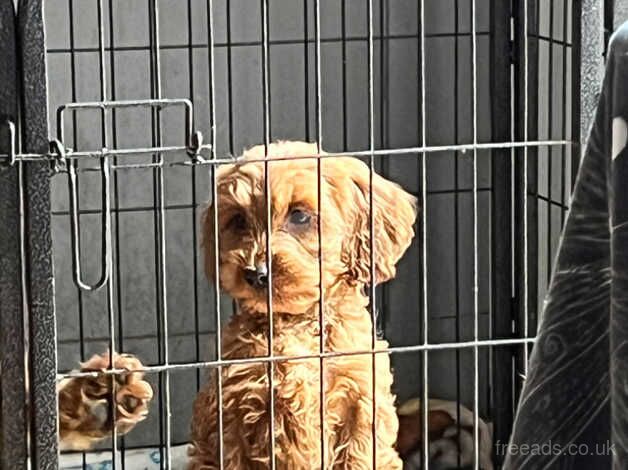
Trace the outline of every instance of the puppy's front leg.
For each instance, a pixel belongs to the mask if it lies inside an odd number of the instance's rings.
[[[335,383],[327,398],[328,412],[335,416],[344,416],[343,420],[334,426],[337,440],[335,447],[340,450],[334,460],[334,469],[369,470],[373,469],[373,409],[372,356],[356,356],[334,359],[331,365],[334,369]],[[401,470],[402,462],[394,446],[397,438],[398,420],[394,405],[394,397],[391,392],[392,376],[388,356],[384,354],[373,355],[376,361],[376,374],[375,407],[376,416],[375,443],[376,469]],[[378,348],[385,347],[379,343]]]
[[[149,383],[143,380],[143,372],[126,372],[121,374],[111,375],[100,375],[96,377],[80,377],[67,379],[61,382],[58,387],[59,413],[59,436],[61,449],[87,450],[95,443],[110,436],[114,425],[118,434],[124,434],[130,431],[137,423],[145,418],[148,412],[147,406],[153,395],[152,389]],[[107,352],[101,355],[95,355],[81,366],[81,371],[101,372],[109,368],[110,356]],[[113,353],[114,368],[135,371],[143,367],[141,362],[133,356]],[[111,402],[115,393],[115,407]],[[114,416],[110,413],[114,407]]]

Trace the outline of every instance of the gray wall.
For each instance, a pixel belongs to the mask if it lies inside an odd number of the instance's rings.
[[[472,155],[443,152],[428,155],[427,241],[429,340],[436,343],[473,339],[473,298]],[[146,364],[158,364],[158,332],[153,171],[138,169],[115,172],[114,190],[114,311],[118,348],[139,355]],[[214,324],[213,295],[200,269],[197,232],[200,207],[210,193],[207,167],[195,169],[177,167],[166,170],[167,282],[171,363],[213,358]],[[326,151],[368,149],[367,15],[365,1],[321,0],[323,141]],[[249,0],[231,0],[231,29],[228,43],[226,0],[215,0],[217,154],[239,154],[244,147],[263,142],[263,122],[260,3]],[[472,142],[472,117],[470,1],[425,1],[426,122],[428,146]],[[375,140],[377,149],[420,145],[420,57],[416,0],[393,0],[382,5],[374,1],[375,47]],[[315,139],[314,22],[313,1],[270,0],[270,62],[271,134],[273,139]],[[81,293],[72,283],[66,175],[54,177],[53,227],[60,370],[74,369],[78,361],[106,348],[108,333],[108,308],[105,292]],[[46,5],[50,104],[51,114],[64,102],[100,100],[97,3],[73,0],[71,24],[69,1],[49,1]],[[162,96],[172,98],[190,97],[194,102],[196,127],[209,136],[209,75],[206,1],[190,0],[191,16],[184,1],[160,0],[160,24]],[[113,0],[104,4],[108,97],[119,100],[151,97],[148,1]],[[394,346],[420,344],[421,316],[419,245],[418,237],[401,263],[397,276],[384,291],[385,335]],[[480,338],[491,338],[489,315],[491,295],[490,223],[491,151],[478,151]],[[458,389],[462,403],[472,405],[473,361],[471,350],[430,352],[429,356],[430,395],[455,400]],[[80,176],[82,255],[87,279],[94,281],[100,270],[100,180],[97,172],[83,172]],[[491,142],[491,111],[488,0],[477,0],[478,140]],[[143,109],[118,110],[106,124],[116,139],[108,144],[119,149],[151,145],[151,114]],[[173,442],[185,442],[193,397],[205,374],[189,371],[172,373]],[[66,145],[78,149],[98,149],[102,145],[100,113],[80,111],[75,122],[68,115]],[[380,170],[412,192],[420,193],[420,159],[415,155],[378,159]],[[393,355],[399,399],[417,395],[420,389],[420,363],[418,354]],[[161,114],[165,145],[183,145],[183,113],[175,108]],[[131,446],[158,443],[158,403],[155,399],[150,418],[126,439]],[[488,350],[480,351],[481,413],[488,414]],[[540,235],[553,241],[539,252],[541,266],[554,248],[560,222]],[[561,95],[550,93],[545,80],[538,82],[541,104]],[[548,175],[548,152],[539,155],[539,176]],[[150,161],[150,157],[120,157],[119,163]],[[564,81],[555,69],[552,80],[556,85]],[[553,180],[539,187],[561,187]],[[166,159],[185,159],[186,155],[168,155]],[[51,136],[57,123],[51,122]]]

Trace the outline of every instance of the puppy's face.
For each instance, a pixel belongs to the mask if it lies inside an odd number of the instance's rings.
[[[366,165],[352,157],[322,159],[319,192],[318,159],[276,160],[268,164],[270,199],[270,244],[273,311],[294,314],[303,313],[318,301],[320,280],[325,290],[340,281],[365,284],[370,282],[370,172]],[[215,259],[214,212],[217,208],[219,278],[221,287],[246,310],[263,313],[267,311],[268,280],[267,221],[266,173],[263,162],[245,161],[262,159],[266,150],[262,145],[245,152],[243,163],[221,167],[217,174],[217,202],[208,209],[204,221],[205,266],[209,277],[215,276]],[[376,284],[394,277],[395,264],[411,242],[415,216],[414,199],[395,184],[373,174],[373,209],[376,246],[375,255]],[[284,142],[271,145],[268,150],[271,158],[312,155],[317,153],[316,146],[302,143]],[[322,255],[322,275],[319,269]]]

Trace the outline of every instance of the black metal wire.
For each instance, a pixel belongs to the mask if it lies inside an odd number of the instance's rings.
[[[305,138],[308,143],[311,137],[310,128],[310,101],[309,78],[309,47],[310,43],[309,36],[309,18],[308,11],[309,13],[308,0],[303,0],[303,11],[304,33],[303,45],[304,51],[304,108],[304,114]]]
[[[375,231],[375,212],[373,190],[374,166],[374,157],[373,152],[375,148],[374,125],[374,49],[373,0],[367,0],[368,59],[368,142],[370,153],[368,157],[369,175],[368,193],[369,209],[369,233],[368,238],[370,247],[369,254],[369,314],[371,318],[371,350],[375,351],[377,338],[376,323],[376,278],[375,255],[376,248]],[[371,353],[372,409],[371,437],[373,442],[372,449],[372,469],[377,468],[377,413],[376,390],[376,355]]]
[[[163,229],[163,222],[159,207],[166,202],[163,199],[163,169],[157,167],[153,172],[153,183],[155,270],[156,315],[157,329],[158,359],[160,364],[168,361],[167,352],[168,345],[167,324],[165,297],[164,293],[166,288],[164,281],[160,275],[160,271],[165,265],[161,244],[158,235]],[[158,27],[158,7],[157,0],[149,0],[148,16],[150,44],[150,72],[151,98],[156,99],[161,99],[161,74],[159,61],[160,49]],[[159,374],[159,410],[160,462],[165,463],[169,469],[170,457],[170,424],[168,369]],[[151,122],[152,146],[162,146],[160,110],[153,108],[151,112]],[[153,163],[160,163],[164,157],[159,153],[152,157]]]
[[[379,148],[385,148],[389,146],[389,129],[390,102],[388,98],[388,89],[390,81],[388,72],[389,50],[390,44],[388,23],[389,19],[389,0],[380,0],[379,5],[379,24],[381,40],[379,42],[380,46],[379,51],[379,88],[380,92],[379,107],[379,143]],[[379,295],[377,296],[376,313],[376,320],[375,329],[378,337],[383,335],[388,313],[386,306],[388,305],[388,295],[389,285],[385,284],[379,288]],[[386,178],[389,176],[389,163],[388,159],[380,159],[376,162],[379,163],[378,172]]]
[[[562,96],[562,134],[563,138],[567,138],[567,128],[568,130],[566,107],[568,99],[569,99],[567,91],[567,59],[568,55],[567,53],[570,48],[567,44],[567,37],[568,31],[567,27],[568,5],[568,0],[563,0],[563,28],[562,37],[563,43],[561,46],[563,55],[562,70],[563,95]],[[560,189],[561,193],[560,197],[561,205],[565,207],[566,176],[566,166],[567,154],[566,149],[561,149],[561,187]],[[561,228],[564,227],[567,210],[561,210]]]
[[[323,279],[323,235],[322,196],[323,192],[322,165],[322,160],[318,157],[317,162],[317,221],[319,285],[319,352],[322,356],[326,349],[325,301]],[[320,42],[321,36],[320,23],[321,19],[320,0],[314,0],[315,32],[315,89],[316,93],[315,108],[315,115],[316,149],[319,155],[322,151],[322,110],[321,73],[321,57]],[[325,382],[324,359],[321,355],[319,362],[319,384],[320,402],[319,411],[320,433],[320,466],[325,469],[327,453],[325,435],[326,426],[325,421],[326,412],[325,399],[326,384]],[[306,113],[306,125],[309,129],[309,117]],[[306,24],[307,22],[307,9],[306,11]]]
[[[75,46],[74,11],[73,4],[73,0],[68,0],[69,30],[70,58],[71,92],[72,101],[77,102],[76,83],[76,58],[74,50]],[[77,286],[77,299],[78,313],[79,335],[79,344],[80,358],[81,362],[85,361],[84,313],[83,298],[83,292],[81,288]],[[76,111],[72,111],[73,147],[77,149],[77,126]],[[86,453],[82,452],[81,457],[83,469],[86,465]],[[77,207],[80,216],[80,197],[77,200]],[[78,192],[80,195],[80,187],[77,181]],[[68,210],[67,215],[70,215]]]
[[[454,270],[455,274],[453,278],[454,282],[453,290],[455,299],[455,342],[460,341],[460,301],[459,282],[458,278],[459,274],[459,200],[459,156],[458,152],[454,152],[454,192],[453,196],[454,202],[454,216],[453,223],[454,245],[454,261],[455,265]],[[454,142],[459,143],[459,133],[458,129],[459,123],[459,92],[458,88],[459,70],[459,42],[458,37],[454,37],[454,108],[455,112],[454,133]],[[460,355],[460,350],[455,350],[456,390],[456,419],[458,436],[460,436],[461,430],[460,416],[461,410]],[[460,28],[460,24],[459,0],[455,0],[454,6],[455,24],[455,33],[458,34]],[[456,438],[457,456],[457,465],[461,468],[461,456],[460,439]]]
[[[260,41],[232,41],[227,41],[214,44],[216,49],[226,49],[244,47],[260,47],[264,44]],[[165,44],[160,46],[160,50],[186,49],[190,47],[194,49],[207,49],[208,43],[195,43],[191,45],[187,44]],[[268,42],[269,46],[282,45],[303,45],[304,39],[275,39]],[[128,46],[117,46],[115,50],[119,52],[126,51],[150,51],[150,46],[143,46],[132,45]],[[357,35],[355,36],[348,36],[343,40],[349,43],[362,43],[368,40],[368,37]],[[390,34],[385,39],[416,39],[416,35],[412,34]],[[454,34],[448,32],[446,33],[426,33],[426,38],[449,38],[454,37]],[[71,49],[60,47],[46,49],[48,54],[57,54],[70,53]],[[322,44],[342,42],[343,37],[328,37],[320,39]],[[77,47],[73,52],[98,52],[98,49],[93,47]],[[478,31],[477,36],[490,36],[490,31]],[[455,37],[469,37],[472,33],[460,32]],[[373,35],[374,41],[379,41],[383,39],[381,35]],[[308,39],[307,44],[314,44],[314,39]],[[105,48],[106,52],[111,48]],[[229,32],[227,38],[231,37]]]
[[[273,302],[273,267],[272,244],[272,202],[270,165],[267,159],[264,164],[265,225],[266,229],[265,257],[268,274],[267,302],[268,324],[268,353],[271,358],[274,354],[274,325]],[[269,38],[269,0],[260,0],[261,4],[262,58],[262,77],[263,135],[264,157],[268,159],[269,153],[271,130],[271,119],[270,82],[269,55],[270,51]],[[275,442],[275,410],[274,377],[275,363],[271,361],[267,365],[268,387],[269,442],[269,466],[271,470],[276,469]]]
[[[118,352],[125,352],[124,314],[123,312],[122,293],[123,286],[122,283],[121,261],[120,212],[120,189],[118,172],[114,172],[113,184],[114,186],[114,203],[112,209],[115,220],[115,251],[114,256],[116,273],[115,275],[117,291],[118,327]],[[117,93],[116,86],[115,40],[114,25],[113,0],[109,0],[108,4],[109,16],[108,20],[109,26],[109,58],[111,78],[111,98],[115,101]],[[113,148],[118,148],[117,119],[117,112],[113,108],[111,112],[112,134],[112,142]],[[126,454],[127,446],[126,437],[123,435],[120,442],[121,464],[122,470],[126,469]],[[118,164],[118,157],[113,157],[114,164]]]
[[[228,110],[229,145],[229,151],[231,155],[235,155],[234,119],[233,116],[234,111],[233,106],[233,93],[232,84],[233,80],[232,57],[232,48],[236,46],[232,41],[231,7],[231,0],[226,0],[226,45],[225,45],[227,53],[227,88]],[[261,46],[261,43],[256,42],[254,45]],[[216,43],[213,48],[219,47]]]
[[[553,44],[548,44],[548,68],[547,72],[548,88],[548,108],[547,112],[548,120],[547,134],[549,139],[553,134],[553,101],[554,79],[553,74],[554,52]],[[546,285],[549,286],[551,275],[553,257],[550,255],[552,252],[552,214],[551,207],[547,204],[547,232],[546,247],[547,251],[546,262]],[[552,175],[553,159],[553,149],[548,149],[547,156],[547,196],[551,201],[553,193]],[[554,38],[554,0],[549,0],[549,37]]]
[[[198,273],[198,229],[196,208],[197,206],[197,169],[194,165],[191,170],[191,209],[193,260],[192,259],[193,279],[193,305],[194,327],[195,334],[194,339],[195,356],[197,361],[200,360],[200,334]],[[192,18],[192,4],[191,0],[187,0],[187,11],[188,59],[189,89],[188,97],[192,103],[195,95],[194,80],[194,51],[191,46],[193,41]],[[196,387],[197,393],[201,385],[201,377],[200,370],[196,370]],[[210,35],[211,27],[209,24],[207,34]],[[207,13],[209,19],[211,16],[208,6]],[[210,109],[213,104],[210,100]]]
[[[341,46],[342,44],[341,53],[342,63],[341,67],[342,97],[342,128],[343,132],[342,139],[342,151],[348,151],[348,125],[347,102],[347,45],[348,41],[346,29],[347,28],[346,5],[346,0],[341,0]]]
[[[234,134],[232,47],[251,46],[262,47],[262,59],[265,67],[262,75],[263,89],[270,90],[269,55],[272,46],[277,44],[298,44],[303,46],[305,68],[304,92],[305,92],[304,113],[305,113],[305,135],[308,141],[310,136],[311,85],[310,80],[310,47],[313,43],[315,47],[315,68],[320,66],[321,57],[317,45],[322,43],[340,43],[342,56],[342,146],[345,151],[349,146],[348,92],[347,60],[349,58],[348,46],[352,42],[369,41],[369,147],[375,147],[374,127],[378,124],[380,148],[385,149],[388,146],[391,109],[389,100],[389,48],[392,39],[416,38],[419,65],[425,60],[426,45],[422,38],[447,37],[452,38],[456,47],[454,49],[454,141],[458,144],[460,140],[459,130],[461,116],[458,107],[460,106],[459,80],[460,80],[460,38],[469,38],[472,34],[460,32],[459,2],[455,4],[455,31],[452,33],[425,34],[424,25],[421,23],[422,11],[417,12],[417,35],[390,35],[389,17],[390,2],[381,0],[379,4],[379,35],[374,34],[372,1],[368,1],[369,36],[347,37],[348,18],[346,0],[341,1],[341,24],[340,38],[321,38],[318,26],[313,41],[308,32],[309,7],[307,0],[303,0],[304,38],[292,41],[272,40],[268,36],[269,32],[268,10],[261,27],[266,31],[262,41],[232,42],[230,0],[226,0],[227,13],[226,42],[213,44],[209,37],[209,29],[214,25],[208,24],[208,38],[206,44],[193,42],[193,6],[191,0],[187,1],[187,45],[158,45],[157,32],[154,29],[156,5],[152,2],[149,4],[150,46],[117,46],[114,44],[114,18],[112,0],[109,0],[109,47],[98,48],[75,48],[73,9],[73,1],[70,0],[70,50],[64,48],[48,49],[49,54],[69,51],[71,56],[72,100],[76,101],[76,74],[75,56],[78,52],[107,50],[111,64],[111,99],[115,100],[115,53],[119,51],[143,50],[151,52],[151,77],[150,78],[151,95],[159,95],[160,86],[155,55],[166,49],[183,49],[187,51],[188,93],[191,100],[195,97],[198,81],[194,78],[194,52],[197,48],[206,48],[213,61],[214,48],[227,48],[227,107],[228,107],[229,152],[236,154],[236,142],[239,141]],[[460,153],[454,149],[454,189],[431,190],[421,187],[418,195],[451,194],[454,200],[454,243],[455,277],[454,277],[455,311],[452,318],[455,319],[455,343],[460,343],[460,347],[452,347],[455,353],[457,411],[458,434],[462,431],[460,426],[461,402],[461,350],[463,348],[460,300],[458,291],[460,287],[460,197],[473,191],[460,187]],[[114,171],[114,205],[111,212],[115,214],[115,276],[117,286],[117,343],[120,350],[124,349],[122,290],[125,287],[121,285],[120,246],[120,213],[154,210],[155,264],[157,270],[163,261],[157,237],[162,216],[158,208],[161,197],[159,194],[159,173],[164,171],[162,167],[153,170],[153,206],[119,207],[118,171]],[[200,207],[197,200],[198,181],[196,180],[201,167],[194,166],[190,170],[192,188],[191,204],[166,205],[162,199],[164,213],[169,210],[189,210],[192,214],[194,257],[193,261],[193,313],[194,313],[195,350],[196,363],[189,366],[196,366],[197,389],[200,383],[201,349],[200,335],[208,333],[201,330],[198,276],[198,248],[196,211]],[[371,224],[371,275],[370,312],[373,324],[372,350],[376,345],[378,325],[385,323],[386,308],[388,305],[388,291],[385,286],[377,295],[375,289],[372,173],[378,165],[385,177],[390,172],[390,158],[375,161],[375,156],[380,156],[373,152],[367,155],[371,172],[369,201]],[[168,363],[166,350],[168,341],[176,335],[167,335],[164,327],[167,327],[164,310],[166,309],[164,292],[166,282],[157,275],[155,281],[156,298],[157,298],[157,342],[160,365],[155,369],[159,376],[159,387],[163,392],[165,375],[176,363]],[[548,254],[551,252],[551,207],[565,208],[565,180],[563,175],[560,201],[555,201],[552,193],[552,149],[548,149],[548,197],[536,194],[537,201],[548,201]],[[170,418],[168,408],[164,414],[165,407],[163,393],[159,394],[159,447],[163,463],[164,449],[171,443],[169,433],[166,429]],[[553,44],[563,45],[563,73],[566,75],[567,59],[566,52],[570,46],[565,32],[562,41],[554,38],[553,1],[550,14],[550,36],[547,40],[550,48],[550,77],[553,70]],[[82,290],[78,290],[80,358],[84,358],[86,344],[95,339],[84,337]],[[268,145],[271,138],[270,95],[264,97],[264,143]],[[375,119],[373,96],[376,77],[373,73],[373,65],[377,56],[379,60],[379,123]],[[159,110],[152,110],[152,146],[159,146],[161,141]],[[373,360],[373,463],[376,462],[375,353],[370,354]],[[323,345],[319,356],[321,363],[321,427],[325,416],[322,396],[324,395],[323,360],[325,358]],[[399,350],[399,352],[421,352],[421,367],[426,375],[428,348]],[[562,101],[563,127],[562,138],[566,138],[566,100],[568,99],[566,87],[563,89],[563,102]],[[270,250],[270,204],[268,204],[267,225],[268,232],[267,260],[269,265],[272,263]],[[117,148],[117,132],[115,108],[111,112],[113,125],[113,148]],[[549,139],[552,139],[552,98],[551,91],[553,86],[550,78]],[[216,292],[217,334],[220,335],[219,292]],[[72,110],[74,146],[77,146],[76,110]],[[272,314],[269,315],[269,354],[272,356]],[[428,345],[428,325],[419,322],[422,328],[420,334]],[[318,116],[321,84],[317,78],[315,83]],[[418,276],[421,293],[427,298],[427,288],[421,275]],[[316,122],[317,142],[321,143],[322,126],[318,118]],[[79,209],[78,214],[99,214],[99,209]],[[560,150],[562,156],[561,170],[564,174],[566,152],[563,145]],[[121,441],[122,467],[125,465],[124,450],[128,448],[123,440]],[[209,165],[210,176],[215,180],[215,172],[218,164]],[[426,96],[420,88],[417,94],[423,107]],[[425,125],[425,113],[420,111],[418,121],[421,126]],[[321,335],[323,335],[323,299],[321,294]],[[266,185],[267,198],[270,200],[268,170],[267,170]],[[164,155],[152,157],[153,164],[162,161]],[[207,1],[208,22],[210,23],[211,0]],[[426,179],[423,168],[419,168],[419,179]],[[217,354],[218,367],[223,367],[220,352]],[[272,374],[269,381],[270,398],[272,402]],[[69,211],[55,211],[55,215],[67,215]],[[379,300],[382,306],[378,317],[376,305]],[[477,37],[489,35],[489,32],[477,32]],[[321,453],[321,465],[325,460],[325,449]],[[424,87],[423,78],[419,72],[420,87]],[[114,165],[118,165],[119,156],[113,156]],[[480,191],[491,191],[491,187],[477,188]],[[268,8],[268,0],[262,0],[263,8]],[[421,250],[420,265],[426,263]],[[266,361],[271,369],[276,360]],[[272,312],[272,299],[269,299],[269,312]],[[379,46],[379,53],[376,54],[374,44]],[[426,391],[428,386],[427,380],[422,385]],[[421,305],[421,313],[427,315],[427,312]],[[548,277],[551,263],[548,256]],[[563,0],[564,8],[567,9],[567,0]],[[567,21],[565,20],[563,28],[566,33]],[[426,157],[425,153],[421,154],[424,164]],[[211,149],[215,158],[216,146]],[[322,159],[319,159],[319,178]],[[212,97],[210,96],[211,106],[215,105]],[[319,241],[322,241],[322,235],[319,230]],[[213,80],[214,70],[209,71]],[[460,466],[460,449],[459,448],[458,462]],[[212,128],[216,125],[212,116]],[[560,211],[564,222],[564,210]],[[421,226],[420,231],[426,230],[427,227]],[[319,242],[319,254],[323,253]],[[543,39],[539,33],[536,40]],[[103,115],[103,126],[107,126]],[[107,130],[103,128],[103,139]],[[212,94],[212,85],[210,85],[210,95]],[[271,427],[274,421],[271,416]],[[215,191],[215,183],[211,191]],[[320,269],[322,274],[322,259]],[[190,365],[184,362],[180,365]],[[321,439],[324,431],[321,429]]]

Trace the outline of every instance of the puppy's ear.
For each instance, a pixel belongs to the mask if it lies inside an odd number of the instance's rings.
[[[371,283],[370,266],[370,252],[371,248],[370,231],[371,212],[370,203],[370,191],[372,186],[372,207],[374,223],[373,228],[375,242],[375,251],[374,256],[376,284],[390,280],[395,276],[396,270],[395,266],[410,244],[414,235],[414,223],[417,212],[416,198],[405,191],[398,185],[373,172],[371,181],[371,172],[369,167],[356,158],[345,158],[347,164],[343,164],[345,172],[349,171],[348,175],[353,185],[354,207],[356,211],[354,218],[354,233],[350,234],[351,239],[348,250],[351,257],[349,261],[350,275],[360,283]]]
[[[216,238],[215,228],[219,230],[215,221],[215,208],[217,203],[219,206],[219,215],[222,208],[220,204],[216,201],[210,200],[203,211],[201,218],[201,247],[203,251],[203,258],[205,273],[209,281],[214,280],[215,276],[215,258],[216,246],[215,242]],[[228,182],[235,178],[235,174],[236,166],[230,164],[219,167],[215,169],[216,174],[215,179],[217,187],[216,193],[219,195],[223,192],[228,190]],[[210,185],[210,196],[213,192]]]

